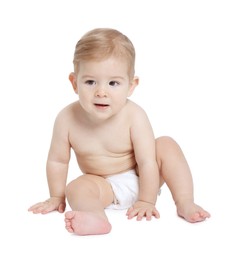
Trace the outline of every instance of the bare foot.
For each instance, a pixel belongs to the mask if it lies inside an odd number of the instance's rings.
[[[111,224],[104,217],[97,213],[92,212],[74,211],[69,211],[65,213],[65,221],[66,225],[65,226],[68,232],[77,234],[78,235],[96,235],[109,233],[111,230]]]
[[[181,217],[185,219],[187,221],[192,223],[204,221],[205,219],[210,217],[211,216],[209,213],[199,206],[192,202],[187,202],[185,203],[184,203],[177,205],[177,214]]]

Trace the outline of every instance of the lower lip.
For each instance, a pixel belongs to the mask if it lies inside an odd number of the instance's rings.
[[[108,106],[96,105],[95,103],[95,107],[99,110],[103,111],[108,109],[110,107]]]

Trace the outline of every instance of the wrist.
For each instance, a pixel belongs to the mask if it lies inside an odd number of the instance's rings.
[[[139,203],[140,202],[151,204],[155,206],[155,202],[141,199],[138,199]]]
[[[65,201],[65,196],[56,196],[52,195],[51,194],[50,199],[55,199]]]

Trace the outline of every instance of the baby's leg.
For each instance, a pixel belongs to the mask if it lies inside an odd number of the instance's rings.
[[[182,217],[189,222],[195,222],[202,221],[211,216],[210,214],[202,208],[194,203],[194,199],[193,184],[192,176],[187,162],[181,149],[177,143],[173,139],[169,137],[161,137],[156,140],[157,163],[158,162],[160,174],[160,187],[165,181],[169,188],[177,208],[177,214]]]
[[[112,189],[110,185],[104,178],[93,175],[87,174],[79,177],[73,181],[67,186],[66,191],[66,195],[67,199],[72,211],[66,212],[65,217],[66,228],[70,233],[74,233],[78,235],[91,235],[104,234],[109,233],[111,229],[111,225],[108,220],[104,210],[104,208],[113,202],[113,193]]]

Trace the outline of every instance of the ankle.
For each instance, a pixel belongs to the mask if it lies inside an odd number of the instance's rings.
[[[190,204],[194,204],[194,200],[193,196],[189,196],[183,195],[185,196],[180,196],[178,199],[174,200],[176,207],[181,207],[179,206]]]

